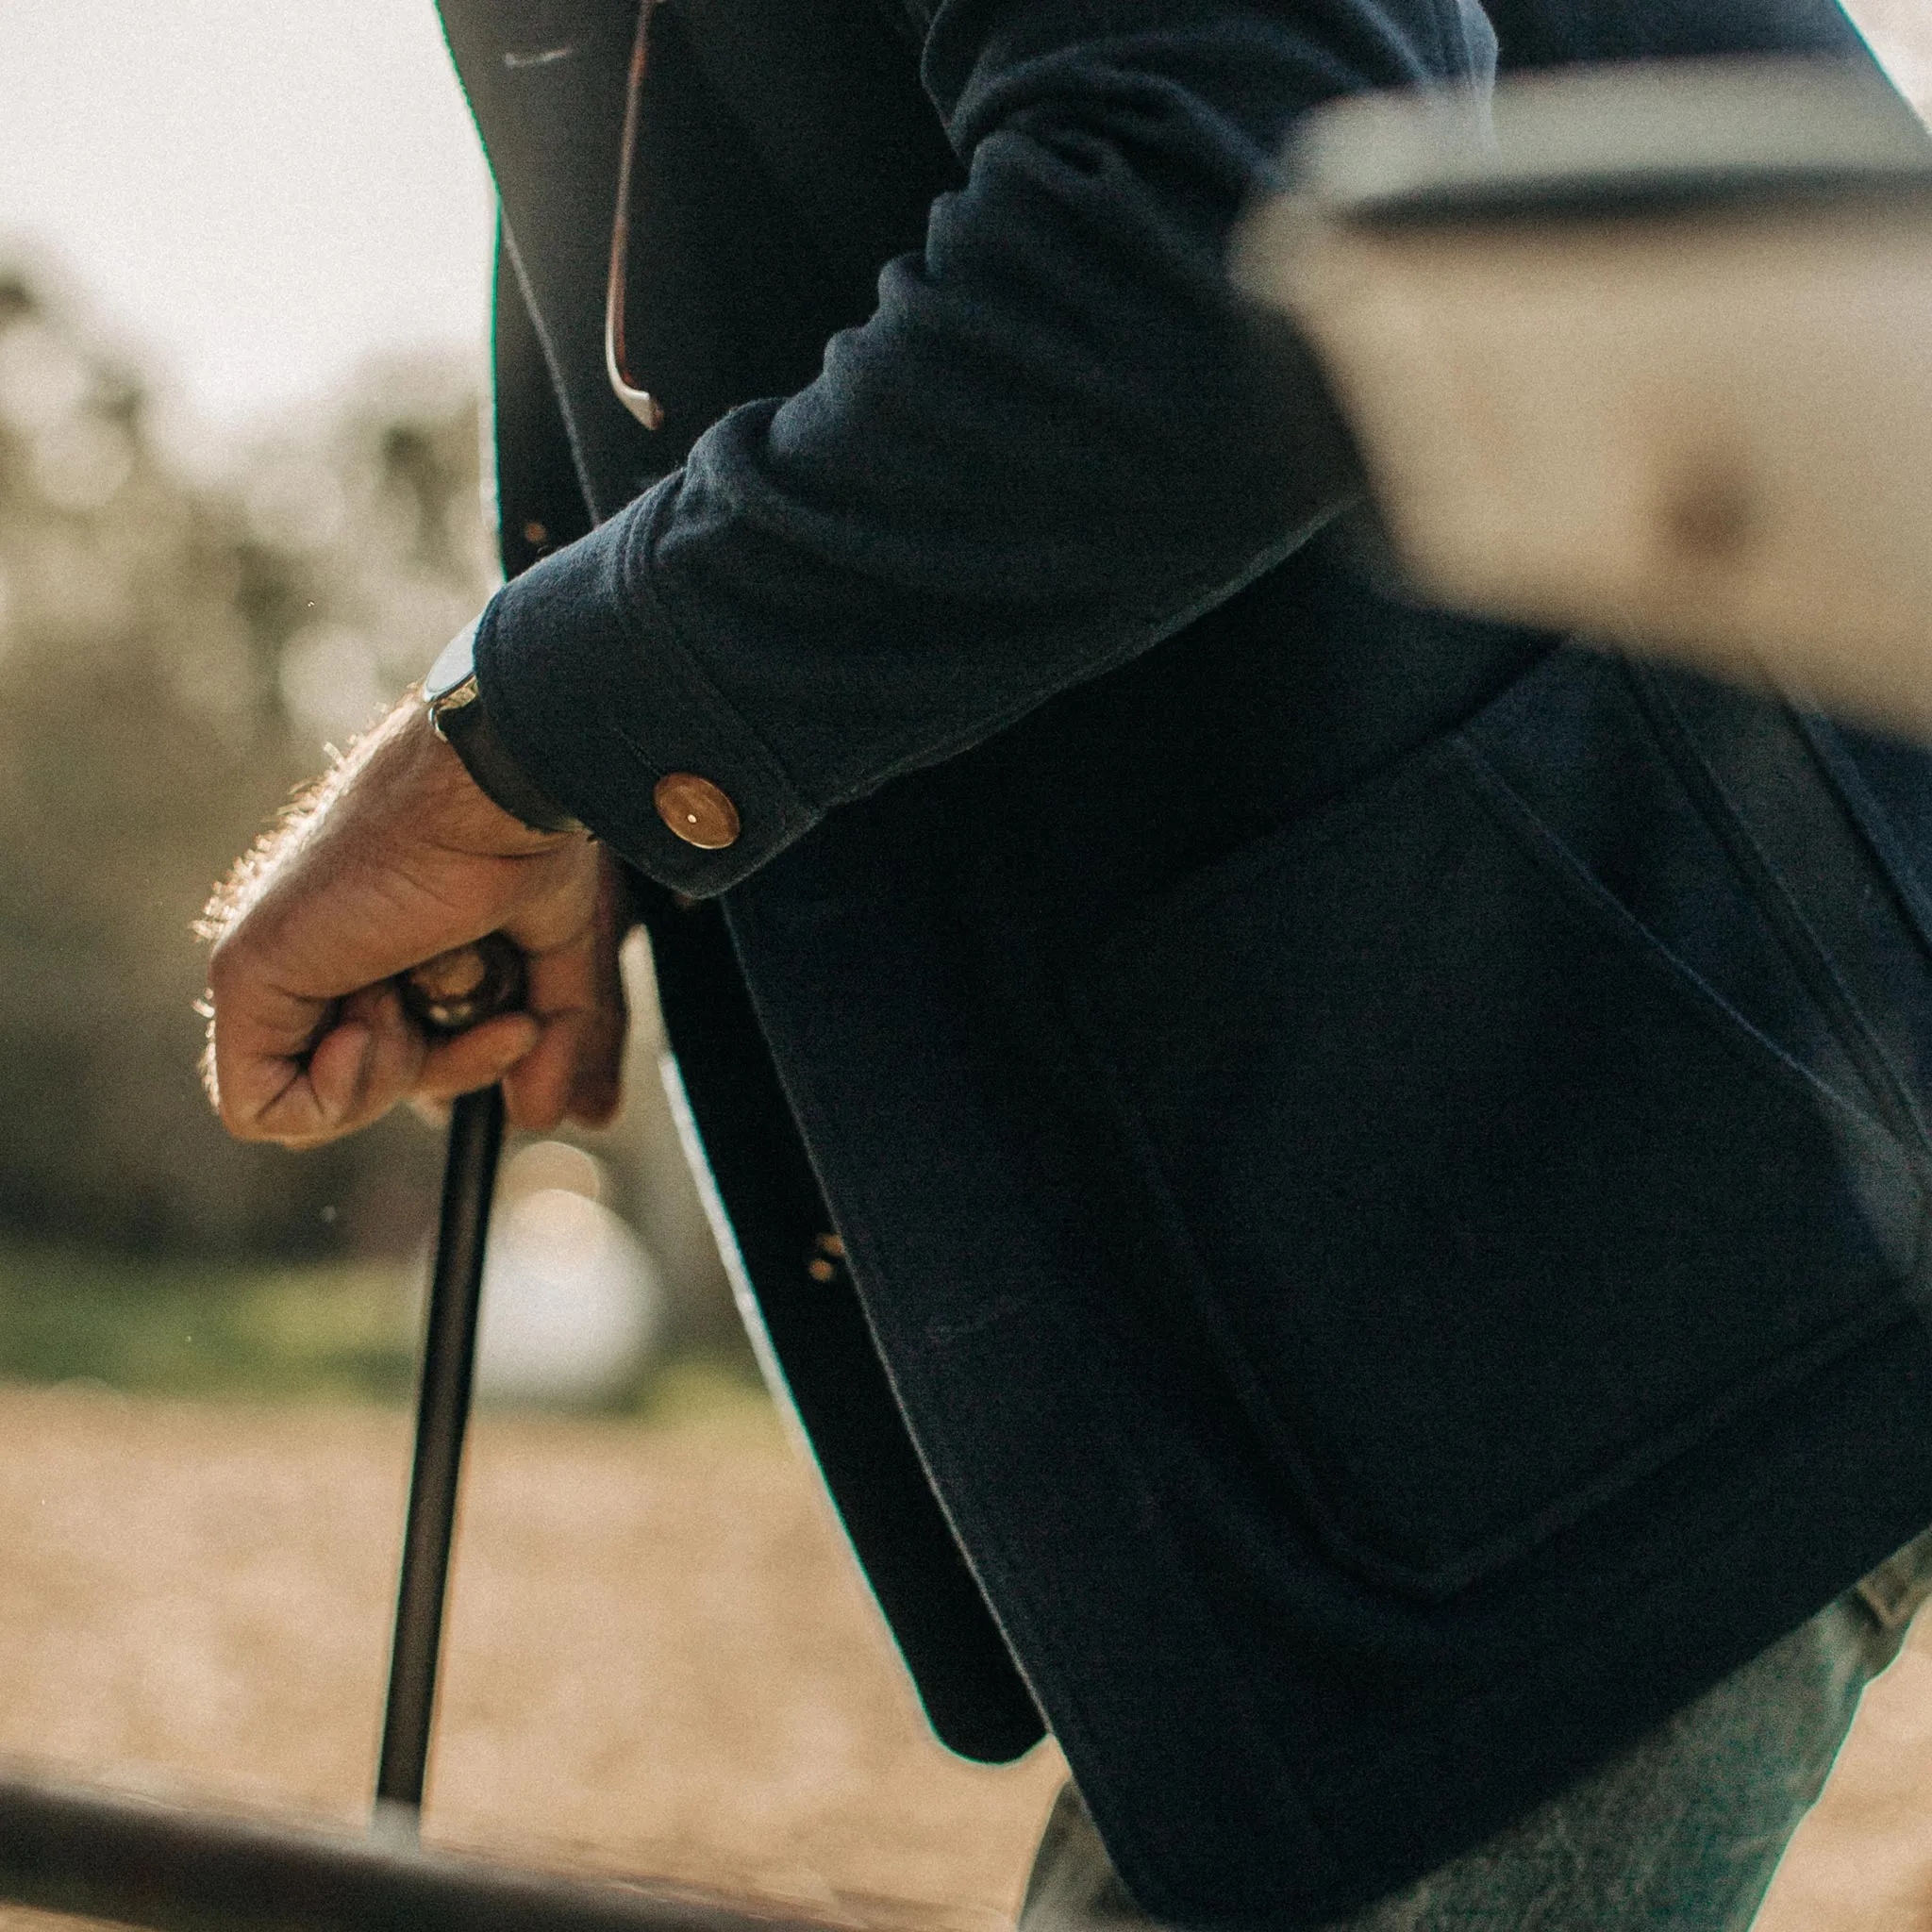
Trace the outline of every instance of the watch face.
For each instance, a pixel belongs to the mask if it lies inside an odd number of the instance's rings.
[[[478,622],[473,621],[444,646],[433,663],[424,681],[424,694],[426,701],[434,704],[472,675],[474,671],[474,644]]]

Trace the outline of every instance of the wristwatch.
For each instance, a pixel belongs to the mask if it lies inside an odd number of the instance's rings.
[[[456,753],[475,783],[493,803],[535,832],[549,834],[584,830],[582,823],[552,803],[525,774],[493,730],[481,696],[473,659],[476,623],[473,622],[456,636],[438,656],[424,682],[424,697],[434,730]]]

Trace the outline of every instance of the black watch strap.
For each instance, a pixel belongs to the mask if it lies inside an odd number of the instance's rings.
[[[484,707],[474,666],[473,651],[475,625],[471,625],[449,643],[428,674],[424,693],[434,729],[456,753],[475,785],[495,804],[535,832],[552,834],[585,830],[582,823],[554,804],[526,776],[494,731]]]
[[[493,730],[480,698],[472,696],[468,701],[431,706],[433,726],[457,754],[475,783],[495,804],[533,831],[549,834],[585,830],[581,822],[554,804],[528,780]]]

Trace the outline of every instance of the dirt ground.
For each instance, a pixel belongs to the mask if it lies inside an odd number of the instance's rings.
[[[510,1855],[830,1903],[886,1898],[909,1903],[944,1932],[996,1932],[1009,1915],[1061,1766],[1050,1746],[1009,1771],[981,1771],[951,1759],[930,1741],[811,1479],[769,1415],[749,1405],[657,1427],[486,1415],[474,1439],[426,1827],[431,1839]],[[11,1765],[172,1797],[344,1823],[360,1819],[372,1776],[405,1469],[404,1420],[372,1408],[169,1405],[71,1389],[0,1388],[0,1752]],[[1905,1932],[1932,1925],[1932,1642],[1921,1642],[1871,1696],[1830,1792],[1786,1864],[1764,1932]],[[51,1932],[78,1924],[0,1907],[0,1932]]]
[[[1051,1747],[1005,1772],[965,1766],[932,1743],[811,1476],[767,1412],[746,1402],[707,1418],[656,1427],[486,1414],[473,1435],[425,1837],[490,1852],[824,1902],[853,1893],[913,1902],[955,1932],[992,1932],[1010,1916],[1034,1839],[1062,1773]],[[221,1407],[127,1400],[102,1392],[0,1387],[0,1754],[13,1768],[250,1810],[359,1823],[372,1784],[406,1474],[406,1421],[375,1408]],[[49,1932],[76,1923],[0,1907],[0,1932]]]

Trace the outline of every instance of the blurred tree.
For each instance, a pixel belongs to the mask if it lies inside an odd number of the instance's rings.
[[[203,1254],[407,1253],[421,1238],[434,1203],[437,1141],[408,1117],[302,1158],[231,1144],[215,1125],[197,1085],[202,961],[188,928],[213,881],[294,786],[382,711],[488,596],[496,570],[483,513],[477,391],[470,371],[442,362],[393,362],[368,370],[347,396],[240,451],[218,482],[188,479],[154,445],[140,380],[25,274],[0,268],[0,1230],[123,1249]],[[731,1350],[729,1299],[654,1074],[658,1035],[645,996],[626,1125],[591,1142],[614,1173],[617,1206],[638,1221],[667,1281],[672,1345]]]
[[[344,1210],[372,1161],[428,1174],[430,1150],[405,1128],[381,1147],[331,1150],[309,1161],[229,1145],[211,1121],[195,1077],[201,963],[186,928],[212,879],[314,758],[289,716],[280,676],[289,641],[330,599],[331,572],[303,546],[255,529],[242,491],[192,487],[158,459],[147,432],[142,387],[130,372],[92,344],[76,320],[13,272],[0,275],[0,1226],[120,1247],[295,1253],[337,1247]]]

